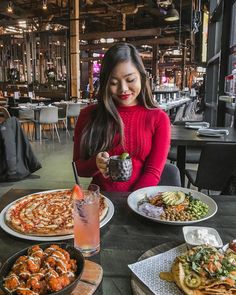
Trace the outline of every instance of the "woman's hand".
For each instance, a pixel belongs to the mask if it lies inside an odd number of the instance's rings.
[[[108,173],[108,169],[109,155],[107,152],[101,152],[97,154],[96,159],[96,163],[97,167],[102,174],[104,178],[108,178],[109,177]]]

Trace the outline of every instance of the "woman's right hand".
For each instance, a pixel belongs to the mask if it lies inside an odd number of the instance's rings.
[[[105,152],[101,152],[97,154],[96,159],[96,163],[97,167],[102,174],[104,178],[108,178],[109,177],[108,172],[109,155],[105,150]]]

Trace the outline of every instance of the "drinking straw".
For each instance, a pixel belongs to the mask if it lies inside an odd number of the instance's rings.
[[[76,165],[74,161],[72,161],[72,165],[75,179],[76,184],[78,184],[79,186],[80,182],[79,184],[79,179],[77,171]]]

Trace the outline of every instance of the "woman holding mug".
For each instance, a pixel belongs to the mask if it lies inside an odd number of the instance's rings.
[[[100,75],[100,85],[98,97],[98,104],[89,106],[81,111],[76,126],[74,136],[74,150],[73,159],[76,164],[79,176],[86,177],[94,177],[92,182],[100,186],[101,190],[108,191],[132,191],[144,187],[157,185],[160,179],[168,154],[170,143],[170,123],[169,118],[166,113],[159,108],[154,101],[144,66],[141,58],[136,48],[132,45],[128,43],[118,43],[110,48],[106,53],[103,59]],[[122,182],[113,182],[108,174],[108,169],[109,157],[113,155],[119,155],[125,152],[132,155],[133,172],[131,177],[128,181]]]

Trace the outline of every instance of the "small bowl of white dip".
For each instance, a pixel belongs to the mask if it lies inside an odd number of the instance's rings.
[[[206,244],[212,246],[216,248],[221,248],[223,247],[223,243],[221,238],[218,232],[213,228],[209,227],[189,226],[184,226],[183,229],[183,233],[185,241],[188,247],[190,248],[204,244]]]

